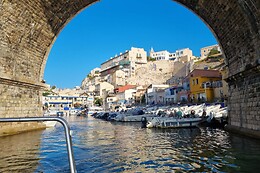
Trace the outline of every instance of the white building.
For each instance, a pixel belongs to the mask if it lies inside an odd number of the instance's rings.
[[[165,50],[156,52],[154,52],[153,48],[151,48],[150,53],[150,57],[155,59],[156,61],[163,60],[170,60],[171,56],[170,57],[171,53]]]
[[[183,87],[179,86],[180,87],[174,86],[172,87],[168,87],[170,88],[165,89],[165,104],[171,104],[181,102],[182,98],[183,99],[187,100],[187,96],[186,98],[185,95],[180,96],[180,91],[184,90],[183,89]]]
[[[165,50],[163,51],[154,52],[153,48],[151,48],[150,55],[151,58],[153,58],[158,61],[159,60],[173,60],[183,62],[188,62],[194,58],[193,53],[192,55],[192,50],[188,49],[190,48],[179,49],[181,50],[176,50],[176,52],[172,53],[169,52]]]
[[[200,58],[201,60],[207,58],[207,57],[212,49],[218,50],[220,53],[222,52],[219,45],[217,44],[215,45],[209,46],[201,48],[200,51],[201,57]]]
[[[146,102],[146,104],[163,104],[164,102],[165,89],[169,87],[169,85],[157,85],[151,84],[150,87],[149,85],[145,94]]]
[[[43,96],[43,105],[49,109],[52,110],[58,110],[63,111],[65,107],[70,108],[74,108],[75,105],[86,105],[88,101],[88,96],[89,95],[85,94],[85,90],[81,90],[79,87],[72,89],[54,89],[51,95]]]
[[[136,89],[129,89],[125,90],[121,92],[116,93],[117,100],[119,101],[121,105],[133,104],[135,100]]]

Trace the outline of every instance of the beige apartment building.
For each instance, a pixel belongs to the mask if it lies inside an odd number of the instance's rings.
[[[106,92],[112,91],[114,90],[114,86],[107,82],[102,82],[100,83],[99,83],[95,85],[95,89],[94,94],[95,92],[95,97],[103,98],[101,97],[103,97],[103,93],[108,93]]]
[[[100,74],[100,70],[102,69],[98,68],[93,68],[95,69],[91,70],[87,77],[83,80],[81,84],[81,88],[82,88],[88,91],[92,91],[92,93],[95,89],[95,85],[99,83],[100,83],[101,79]]]
[[[142,66],[142,65],[147,63],[147,55],[146,51],[142,48],[136,48],[132,47],[129,51],[128,49],[125,53],[120,53],[120,55],[116,55],[115,57],[111,58],[105,62],[101,64],[101,77],[104,78],[109,75],[111,75],[117,71],[117,70],[121,70],[125,72],[125,77],[127,78],[135,75],[135,69]]]
[[[123,70],[119,70],[115,71],[112,75],[112,80],[111,84],[115,87],[124,86],[126,84],[126,80],[125,73]]]

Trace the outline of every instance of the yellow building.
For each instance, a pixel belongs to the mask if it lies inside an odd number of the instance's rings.
[[[207,101],[205,102],[210,102],[214,101],[214,91],[212,86],[212,82],[221,80],[221,73],[217,70],[207,70],[199,69],[195,69],[189,74],[190,76],[190,89],[191,95],[190,93],[191,101],[194,102],[202,102]]]

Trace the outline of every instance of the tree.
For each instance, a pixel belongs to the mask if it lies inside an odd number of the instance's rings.
[[[208,55],[208,57],[209,57],[216,54],[220,53],[218,50],[213,48],[214,49],[211,49]]]
[[[153,58],[150,58],[152,57],[147,56],[147,61],[155,61],[157,59]]]
[[[46,91],[45,93],[44,91],[42,95],[44,96],[47,96],[51,94],[50,92]]]
[[[91,79],[96,78],[90,74],[87,75],[87,76],[89,80],[93,80]]]
[[[104,103],[103,102],[101,98],[97,98],[97,96],[94,100],[94,104],[100,106]]]

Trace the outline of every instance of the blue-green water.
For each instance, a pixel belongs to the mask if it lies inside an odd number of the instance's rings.
[[[260,141],[232,134],[220,129],[201,128],[183,129],[146,129],[140,128],[141,123],[124,123],[108,122],[90,117],[65,117],[71,126],[73,142],[73,147],[77,171],[78,173],[95,172],[179,172],[259,172],[260,168]],[[61,172],[70,172],[63,128],[59,123],[55,128],[51,128],[43,131],[35,131],[13,136],[5,137],[0,138],[1,151],[0,152],[0,172],[44,172],[48,173]]]

